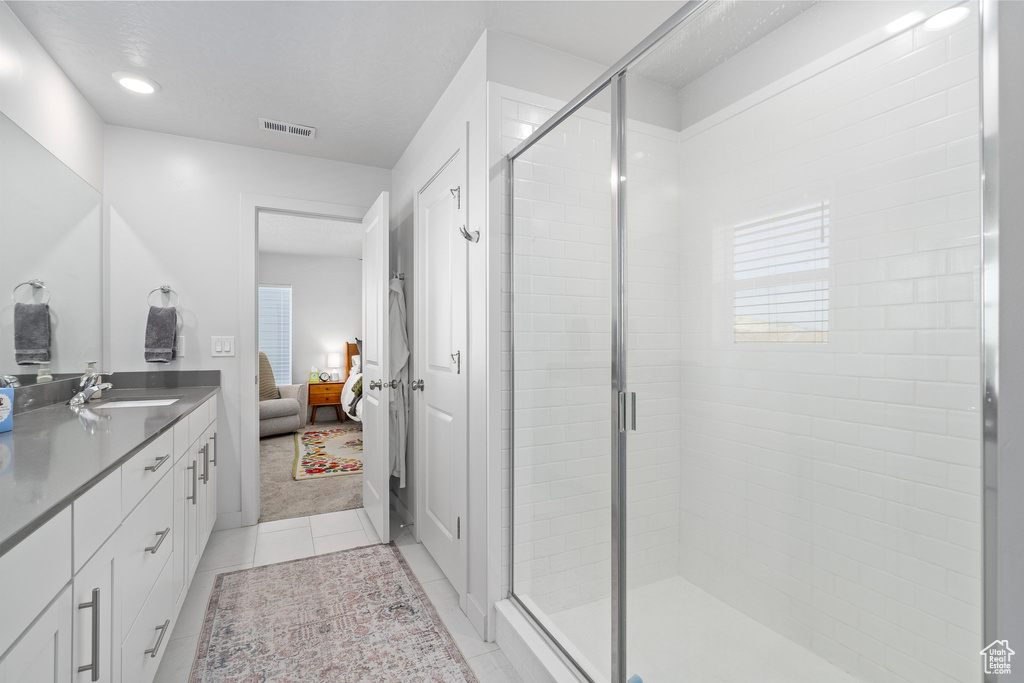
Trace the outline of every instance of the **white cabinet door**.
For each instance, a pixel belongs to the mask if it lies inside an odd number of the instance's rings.
[[[114,649],[120,645],[120,634],[115,627],[114,596],[114,568],[117,552],[117,537],[107,541],[78,573],[73,582],[73,617],[72,680],[77,683],[118,681],[112,671],[112,665],[115,661],[119,664],[119,657],[113,657]]]
[[[207,456],[208,462],[206,488],[206,509],[204,542],[200,545],[205,548],[205,542],[209,537],[217,521],[218,479],[217,440],[217,425],[215,420],[209,427],[205,435],[205,441],[207,448]]]
[[[198,523],[200,515],[200,502],[202,498],[202,485],[199,479],[200,467],[198,450],[194,443],[183,458],[183,480],[185,495],[184,543],[186,556],[186,585],[189,585],[197,567],[201,554],[199,542]]]
[[[389,542],[389,487],[390,475],[389,446],[389,408],[387,388],[382,387],[384,382],[390,382],[389,353],[389,327],[388,316],[390,259],[389,252],[389,193],[383,192],[363,219],[362,272],[363,306],[362,325],[364,333],[363,352],[363,506],[375,530],[383,542]]]
[[[172,474],[174,482],[173,520],[172,535],[173,544],[172,551],[172,593],[176,612],[183,602],[187,593],[188,583],[187,528],[186,507],[191,504],[186,498],[190,493],[191,479],[186,467],[192,461],[186,455],[176,460]]]
[[[23,636],[0,662],[0,683],[67,683],[71,681],[72,619],[72,589],[68,586]]]

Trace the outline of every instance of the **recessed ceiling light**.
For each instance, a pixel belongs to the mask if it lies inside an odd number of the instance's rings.
[[[949,9],[941,12],[928,19],[923,26],[925,30],[932,31],[939,31],[950,27],[963,20],[969,13],[969,8],[961,6]]]
[[[899,33],[908,28],[914,25],[924,18],[924,15],[920,12],[915,11],[905,15],[891,22],[885,27],[887,31],[894,34]]]
[[[132,73],[124,72],[114,72],[111,77],[122,86],[130,91],[141,94],[151,94],[161,89],[160,85],[150,79]]]

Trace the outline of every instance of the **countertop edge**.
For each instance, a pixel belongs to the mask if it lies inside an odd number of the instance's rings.
[[[152,435],[134,447],[127,453],[98,473],[77,489],[66,496],[45,511],[36,516],[33,520],[13,533],[0,544],[0,557],[2,557],[35,531],[52,519],[69,506],[77,499],[115,470],[119,468],[132,457],[188,416],[212,397],[220,390],[219,386],[197,387],[198,388],[209,388],[208,392],[196,401],[191,408],[166,424]]]

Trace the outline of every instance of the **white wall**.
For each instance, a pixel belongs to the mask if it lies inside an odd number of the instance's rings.
[[[104,124],[100,117],[5,3],[0,2],[0,110],[94,188],[103,191],[103,166]]]
[[[306,256],[259,252],[259,280],[261,285],[290,285],[292,290],[292,373],[290,384],[308,383],[310,367],[314,366],[323,371],[328,370],[326,354],[330,352],[340,352],[344,362],[344,343],[362,339],[361,322],[362,303],[361,260],[330,256]],[[277,378],[280,384],[288,383],[285,378]],[[344,364],[339,370],[344,375]]]
[[[219,401],[219,425],[226,462],[219,484],[219,510],[228,524],[241,518],[239,461],[240,395],[256,368],[242,368],[237,358],[210,358],[210,336],[252,334],[239,328],[240,307],[253,305],[255,292],[239,292],[240,262],[256,260],[256,252],[240,251],[239,214],[242,194],[257,194],[368,207],[380,192],[390,188],[390,171],[326,160],[117,127],[106,128],[105,210],[111,256],[109,306],[105,319],[111,367],[117,370],[221,369],[222,390]],[[166,282],[181,294],[180,314],[184,322],[185,356],[174,363],[156,366],[143,362],[143,341],[147,291]]]

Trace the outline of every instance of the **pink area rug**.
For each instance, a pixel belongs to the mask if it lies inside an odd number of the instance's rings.
[[[476,683],[476,678],[394,544],[369,546],[218,575],[208,606],[189,683],[236,683],[262,681],[279,683],[342,682],[397,682]]]

